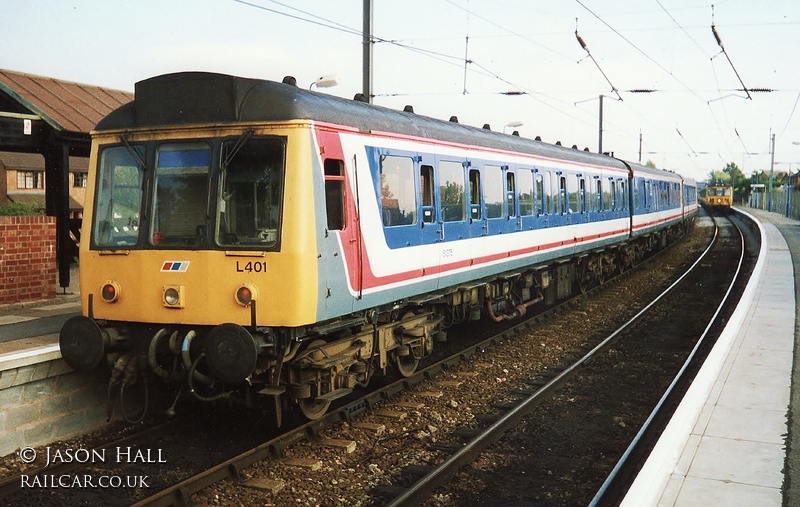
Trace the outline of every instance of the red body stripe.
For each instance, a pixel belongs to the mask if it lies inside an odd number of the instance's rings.
[[[344,261],[351,287],[357,292],[362,289],[373,289],[385,285],[403,282],[424,276],[438,275],[473,266],[478,266],[500,260],[517,258],[535,253],[629,233],[627,228],[556,242],[534,245],[507,252],[500,253],[454,262],[431,266],[380,276],[373,273],[358,225],[359,224],[355,202],[355,198],[350,179],[345,177],[346,206],[346,226],[340,231],[336,231],[344,251]],[[313,129],[323,158],[331,158],[342,160],[347,165],[337,127],[328,125]],[[634,226],[635,230],[656,225],[680,217],[681,213],[665,218]],[[406,137],[393,135],[386,137]],[[614,168],[603,168],[610,171]],[[413,138],[416,142],[421,139]]]

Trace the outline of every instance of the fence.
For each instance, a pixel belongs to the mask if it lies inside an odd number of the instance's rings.
[[[787,184],[779,187],[773,187],[772,196],[772,204],[771,211],[789,217],[800,220],[800,189],[794,188],[789,191]],[[768,210],[769,206],[769,190],[767,187],[764,191],[752,192],[749,199],[746,203],[749,207],[764,210]],[[788,199],[788,208],[787,205],[787,197]]]

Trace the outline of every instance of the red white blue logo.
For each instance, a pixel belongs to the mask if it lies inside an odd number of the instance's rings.
[[[187,272],[190,262],[191,261],[165,261],[161,268],[161,272]]]

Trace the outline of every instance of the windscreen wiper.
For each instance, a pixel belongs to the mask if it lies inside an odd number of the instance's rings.
[[[146,172],[146,164],[144,158],[140,152],[132,147],[129,142],[125,136],[120,136],[121,141],[129,152],[134,158],[139,165],[143,173]]]
[[[246,144],[254,134],[254,129],[247,129],[240,137],[235,144],[230,150],[227,154],[225,158],[222,162],[220,166],[220,170],[224,171],[238,153]]]

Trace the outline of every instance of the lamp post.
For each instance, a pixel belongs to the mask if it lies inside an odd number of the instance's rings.
[[[790,219],[791,213],[791,196],[792,184],[791,186],[792,179],[791,168],[790,166],[788,177],[786,193],[786,205],[785,216]]]
[[[767,211],[771,212],[773,203],[773,182],[774,162],[774,158],[775,134],[771,134],[771,163],[770,168],[769,189],[768,204]]]
[[[326,88],[333,87],[338,85],[338,77],[332,74],[330,75],[324,75],[320,77],[309,85],[309,91],[315,86],[318,88]]]

